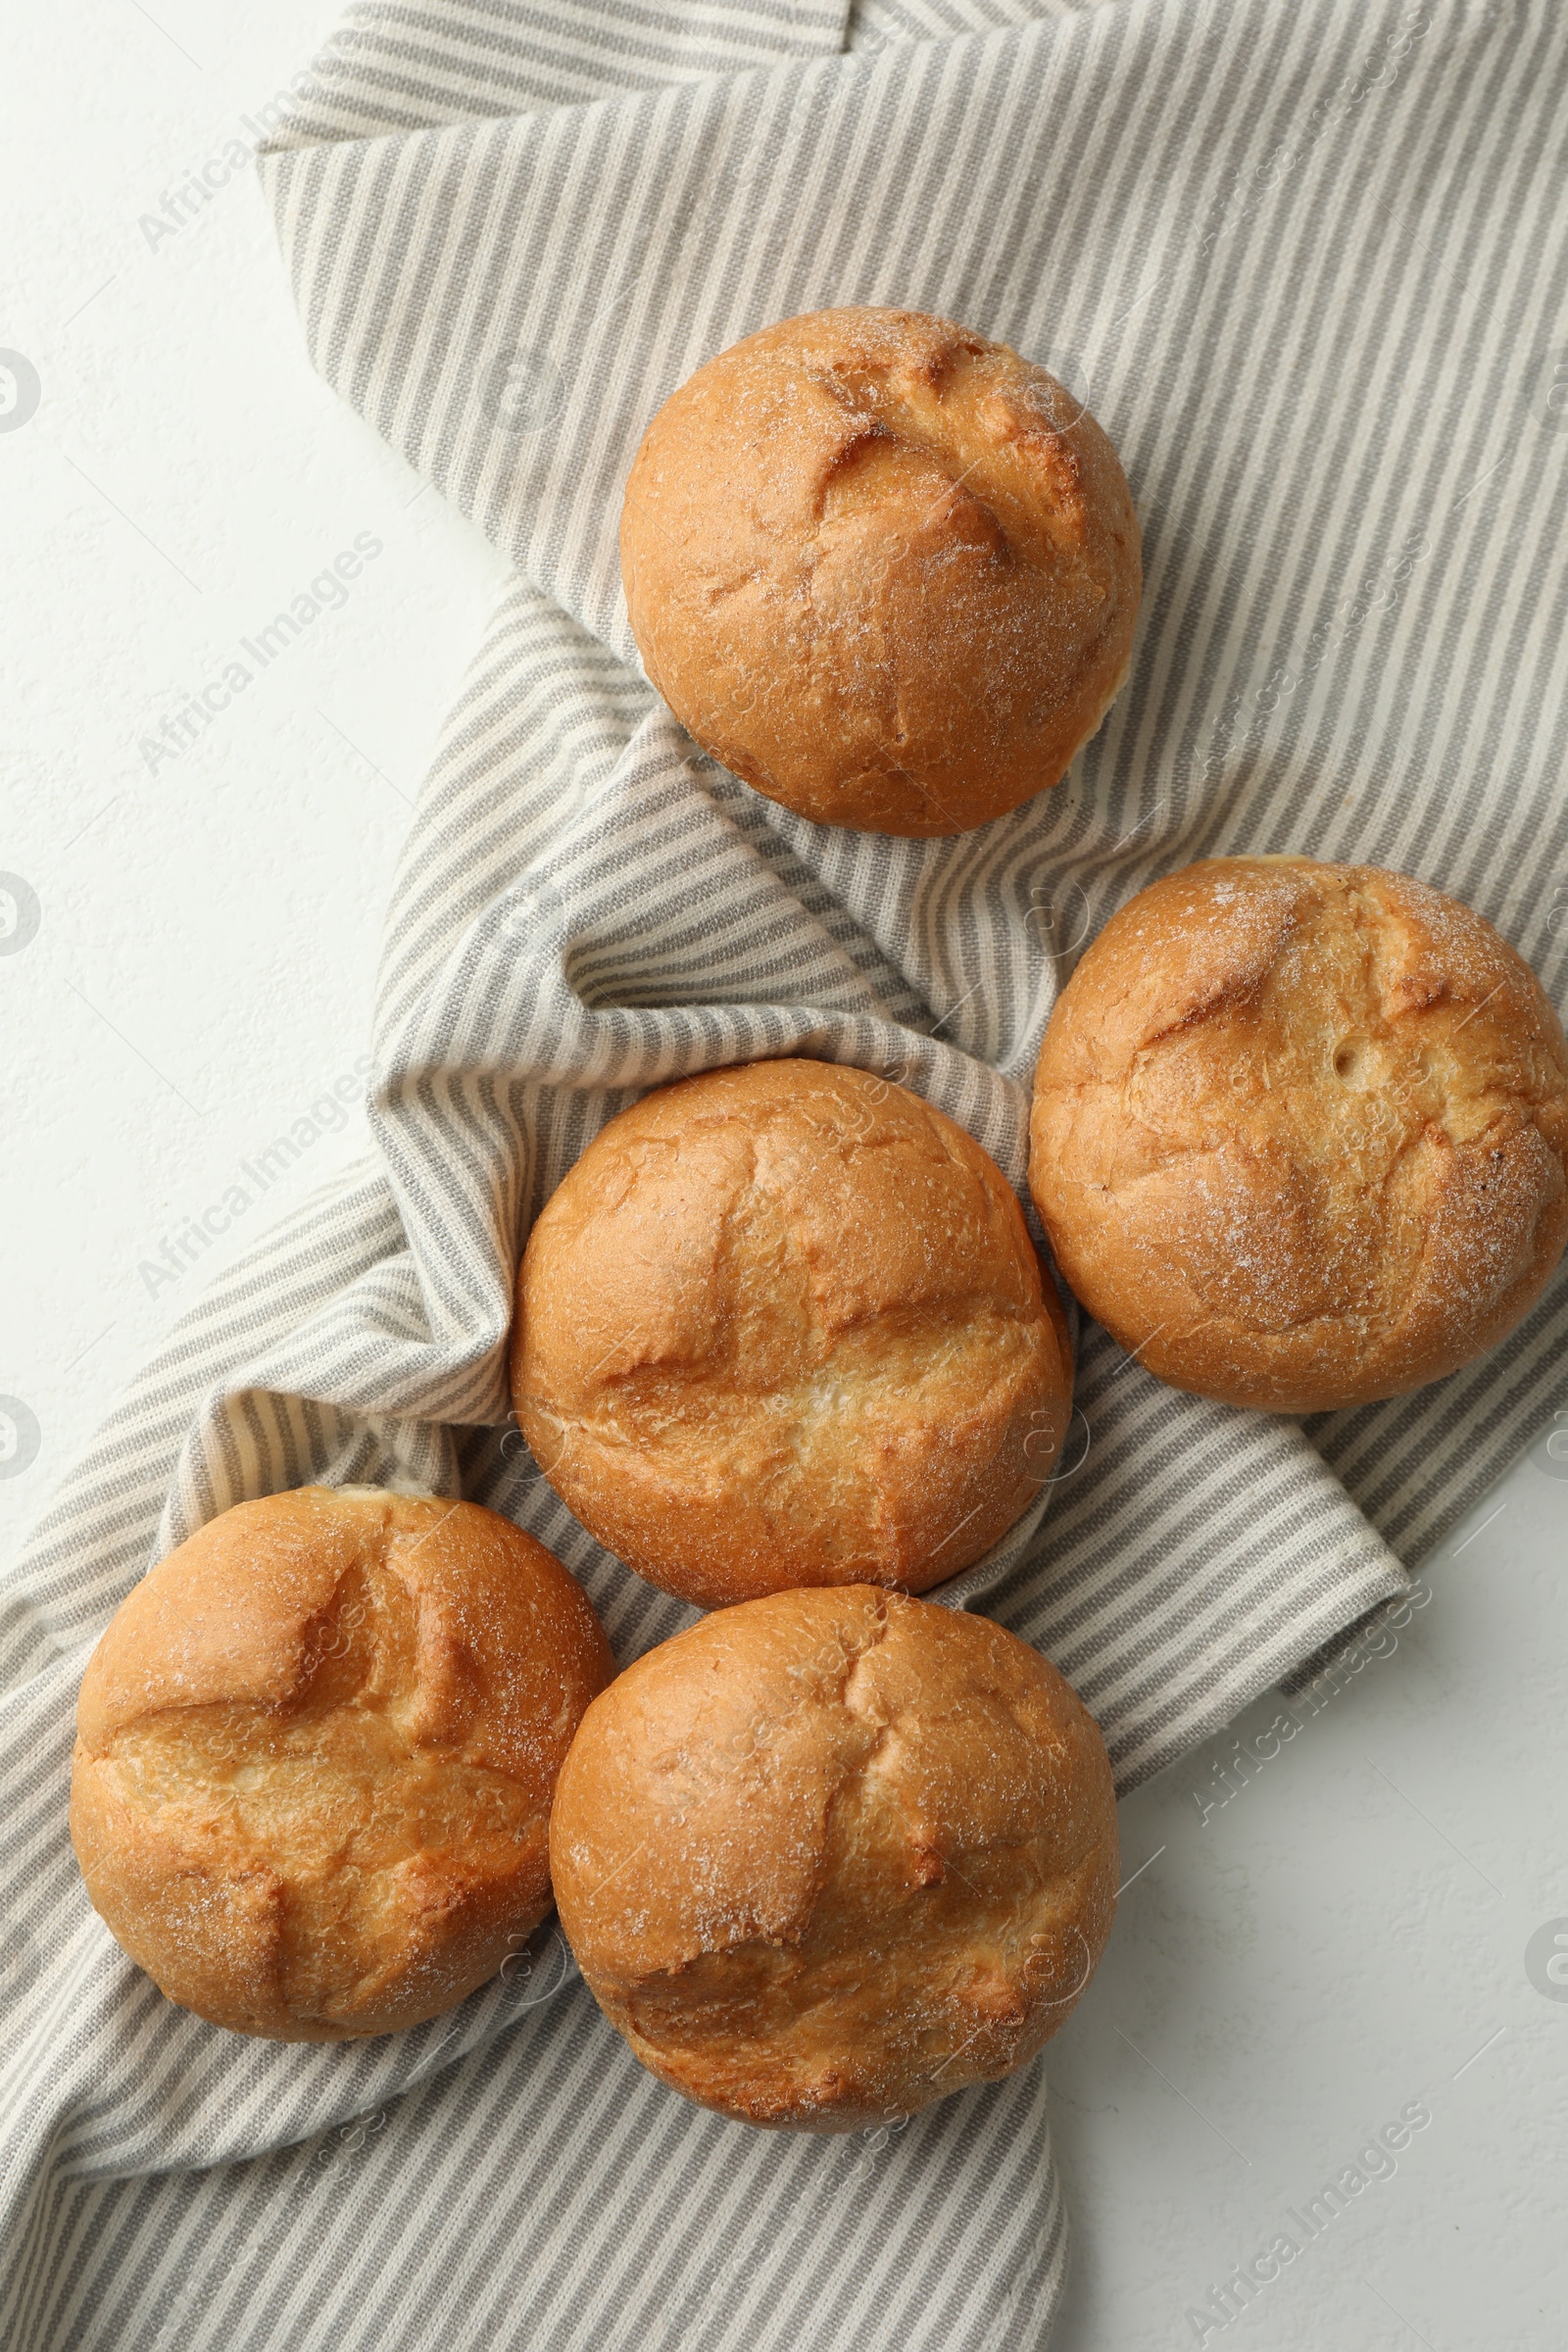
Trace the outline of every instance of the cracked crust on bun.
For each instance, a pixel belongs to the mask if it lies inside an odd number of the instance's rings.
[[[1038,1063],[1032,1125],[1030,1187],[1065,1278],[1086,1308],[1157,1379],[1233,1404],[1304,1414],[1368,1403],[1441,1379],[1499,1344],[1541,1297],[1568,1238],[1568,1051],[1559,1019],[1527,963],[1477,912],[1400,872],[1294,858],[1240,857],[1200,861],[1154,883],[1116,913],[1089,949],[1053,1011]]]
[[[287,2041],[324,2041],[394,2032],[446,2011],[494,1975],[549,1909],[548,1815],[557,1774],[584,1709],[614,1670],[607,1640],[584,1593],[547,1550],[512,1523],[475,1504],[370,1489],[310,1488],[243,1503],[220,1515],[156,1566],[123,1602],[93,1653],[80,1688],[71,1804],[72,1837],[92,1902],[122,1945],[172,2000],[231,2031]]]
[[[924,1591],[977,1562],[1039,1496],[1066,1434],[1073,1373],[1065,1318],[1009,1184],[977,1142],[923,1099],[856,1067],[782,1058],[713,1071],[651,1093],[601,1130],[536,1219],[520,1268],[511,1369],[516,1416],[541,1470],[596,1540],[653,1584],[706,1607],[798,1585],[879,1583]]]
[[[1026,2064],[1070,2015],[1108,1940],[1118,1881],[1117,1824],[1110,1769],[1098,1727],[1061,1676],[1038,1653],[993,1621],[860,1586],[781,1593],[716,1613],[637,1660],[588,1710],[561,1777],[551,1826],[552,1865],[563,1926],[599,2005],[646,2067],[685,2096],[734,2119],[768,2128],[834,2133],[887,2122]]]
[[[838,308],[784,320],[743,340],[701,367],[653,417],[628,476],[619,540],[629,622],[649,677],[701,747],[762,795],[816,822],[911,837],[954,835],[1002,816],[1057,780],[1103,717],[1127,673],[1141,590],[1140,536],[1130,492],[1111,443],[1083,406],[1041,367],[946,319],[899,309]]]

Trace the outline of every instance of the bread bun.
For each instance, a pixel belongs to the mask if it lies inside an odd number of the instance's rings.
[[[284,2040],[319,2041],[389,2033],[448,2010],[495,1972],[550,1907],[546,1822],[557,1772],[585,1705],[614,1670],[607,1640],[584,1594],[549,1552],[510,1522],[476,1505],[371,1490],[312,1487],[232,1507],[165,1558],[125,1599],[94,1651],[81,1686],[72,1785],[71,1834],[92,1902],[124,1948],[171,1998],[220,2027]]]
[[[1048,1480],[1070,1415],[1071,1356],[1060,1305],[1041,1270],[1018,1201],[996,1164],[966,1133],[921,1099],[857,1068],[787,1058],[715,1071],[659,1090],[616,1117],[593,1141],[536,1220],[520,1269],[512,1374],[516,1415],[542,1471],[597,1540],[659,1587],[709,1607],[798,1585],[875,1583],[920,1590],[958,1574],[1000,1540]]]
[[[1043,368],[947,320],[906,310],[845,307],[788,319],[746,338],[702,367],[654,416],[628,475],[619,542],[630,624],[649,676],[700,745],[763,795],[815,821],[906,836],[954,835],[1003,815],[1058,779],[1104,715],[1127,671],[1141,586],[1139,530],[1116,453],[1093,417]]]
[[[1192,865],[1147,888],[1113,916],[1087,952],[1054,1010],[1039,1059],[1032,1126],[1031,1188],[1064,1274],[1086,1308],[1159,1380],[1235,1404],[1302,1414],[1363,1403],[1433,1382],[1496,1345],[1541,1296],[1568,1234],[1568,1050],[1555,1012],[1526,963],[1479,914],[1398,872],[1292,858],[1228,858]]]
[[[636,1661],[588,1710],[561,1776],[551,1825],[552,1865],[563,1927],[599,2004],[646,2067],[691,2099],[752,2125],[838,2132],[890,2119],[1024,2064],[1066,2019],[1100,1958],[1110,1931],[1117,1884],[1117,1828],[1110,1771],[1098,1727],[1059,1674],[1034,1650],[989,1620],[864,1587],[778,1593],[709,1617]]]

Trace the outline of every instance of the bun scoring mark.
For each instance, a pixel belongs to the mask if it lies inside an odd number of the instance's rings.
[[[1142,1287],[1166,1337],[1146,1358],[1158,1374],[1243,1403],[1319,1392],[1305,1349],[1352,1351],[1372,1368],[1340,1376],[1393,1392],[1446,1371],[1497,1338],[1544,1281],[1561,1239],[1568,1069],[1550,1038],[1550,1013],[1528,968],[1477,915],[1404,876],[1295,860],[1220,860],[1200,864],[1151,887],[1108,924],[1070,985],[1042,1054],[1036,1109],[1037,1198],[1087,1304],[1128,1346],[1131,1303]],[[1204,1340],[1204,1364],[1222,1365],[1226,1339],[1261,1349],[1230,1373],[1199,1369],[1190,1343]]]

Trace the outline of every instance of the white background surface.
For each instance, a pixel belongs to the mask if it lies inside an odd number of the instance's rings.
[[[0,1395],[22,1398],[39,1424],[36,1457],[0,1478],[0,1559],[7,1559],[129,1376],[216,1271],[323,1177],[368,1147],[361,1113],[331,1110],[265,1195],[243,1168],[327,1097],[365,1049],[383,904],[413,797],[503,571],[499,560],[311,375],[257,188],[240,172],[168,235],[149,230],[167,196],[240,138],[335,21],[318,0],[66,0],[8,28],[0,146],[0,346],[25,355],[42,384],[36,414],[0,436],[6,724],[0,758],[0,865],[37,895],[37,935],[0,955],[7,1119],[0,1167]],[[1399,1642],[1282,1740],[1270,1701],[1236,1728],[1251,1759],[1219,1780],[1220,1741],[1123,1805],[1126,1894],[1109,1957],[1052,2057],[1055,2139],[1075,2223],[1074,2285],[1052,2352],[1246,2341],[1270,2352],[1559,2352],[1568,2339],[1568,2005],[1526,1949],[1547,1922],[1567,1922],[1568,1464],[1539,1445],[1442,1547]],[[178,754],[150,761],[139,747],[362,532],[383,543],[350,590]],[[1396,2159],[1224,2328],[1189,2318],[1238,2264],[1258,2257],[1377,2132],[1418,2101],[1430,2116]],[[159,1265],[165,1243],[210,1209],[232,1220],[177,1277]]]

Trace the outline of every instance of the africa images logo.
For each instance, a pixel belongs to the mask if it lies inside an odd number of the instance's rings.
[[[1539,358],[1534,372],[1530,406],[1539,422],[1550,429],[1568,429],[1568,348],[1559,347],[1547,351]]]
[[[9,349],[0,349],[0,433],[18,430],[28,422],[38,408],[41,397],[41,382],[36,368],[22,353]]]
[[[1529,1447],[1527,1457],[1534,1468],[1554,1479],[1568,1482],[1568,1407],[1559,1407],[1550,1424],[1541,1432]],[[0,877],[0,889],[4,889],[6,877]],[[0,907],[0,919],[4,908]]]
[[[26,1470],[37,1456],[41,1440],[40,1425],[29,1407],[21,1398],[0,1394],[0,1481],[20,1475]]]
[[[384,542],[368,530],[357,533],[351,547],[346,548],[264,626],[237,640],[237,650],[219,674],[208,679],[183,705],[164,717],[158,735],[143,734],[137,747],[149,771],[156,773],[161,762],[176,760],[252,682],[327,612],[341,610],[366,566],[384,553]]]
[[[1556,1918],[1545,1923],[1537,1930],[1526,1948],[1525,1960],[1527,1976],[1534,1988],[1548,2000],[1568,2003],[1568,1918]]]
[[[373,1066],[370,1055],[363,1054],[289,1126],[241,1164],[223,1193],[164,1236],[158,1257],[141,1259],[138,1270],[145,1292],[150,1297],[174,1284],[324,1136],[342,1131],[348,1123],[350,1107],[362,1100]]]
[[[24,878],[13,872],[0,871],[0,957],[16,955],[27,947],[36,935],[41,922],[41,907],[36,892]]]
[[[552,419],[564,404],[566,386],[561,370],[547,354],[533,349],[504,353],[491,363],[483,377],[482,404],[486,415],[499,428],[518,435],[534,432]]]

